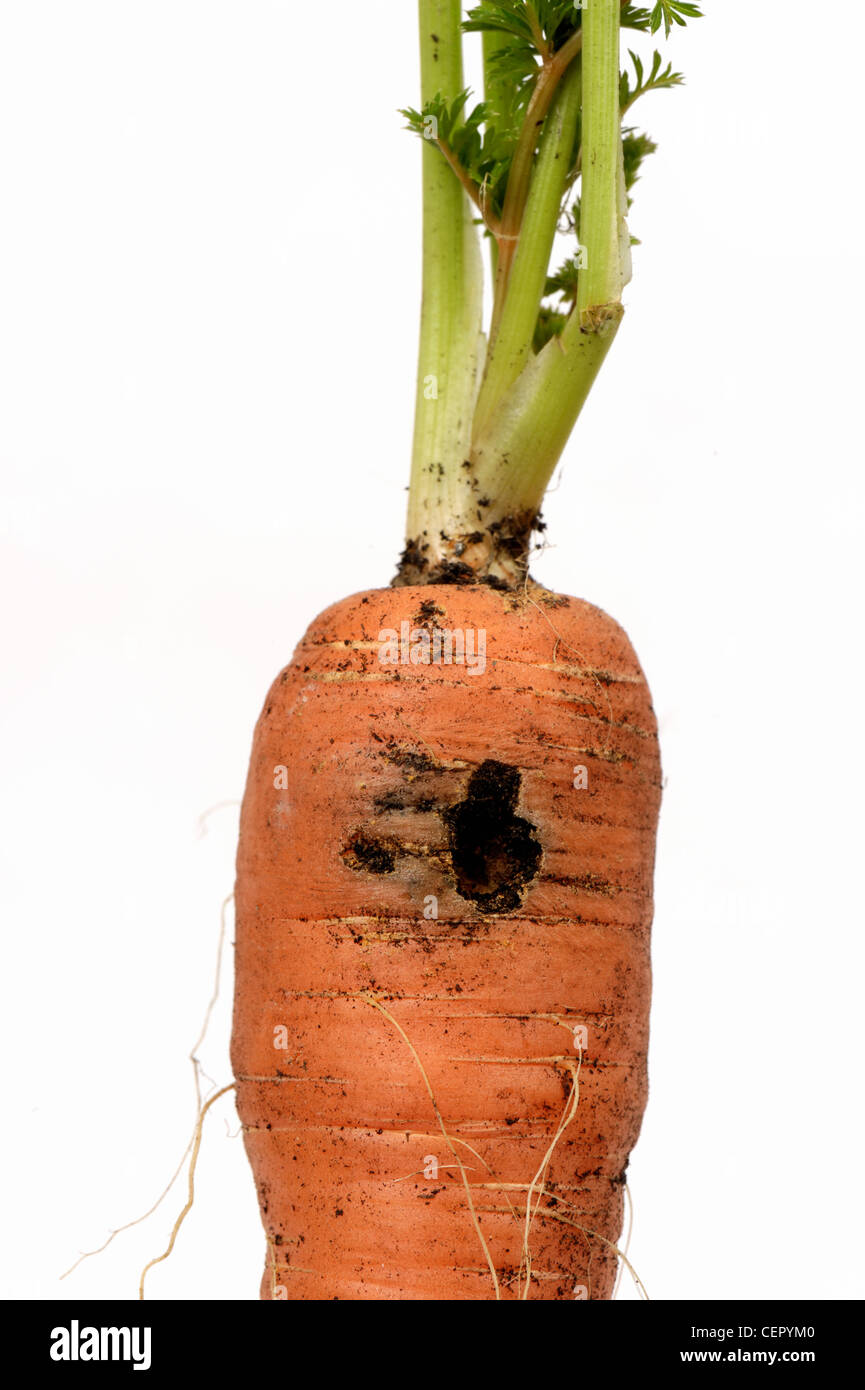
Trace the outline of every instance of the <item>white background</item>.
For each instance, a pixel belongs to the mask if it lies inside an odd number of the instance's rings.
[[[79,1252],[149,1207],[178,1161],[194,1119],[189,1052],[211,989],[222,898],[231,891],[237,805],[206,809],[240,798],[253,725],[268,685],[315,612],[346,593],[388,583],[400,548],[410,447],[419,288],[418,150],[395,110],[417,99],[416,16],[411,0],[333,0],[326,25],[296,0],[8,0],[0,5],[0,454],[2,465],[2,862],[3,984],[2,1294],[7,1297],[135,1297],[139,1265],[162,1248],[183,1194],[61,1284],[57,1277]],[[637,189],[631,228],[640,239],[625,325],[577,430],[546,508],[550,546],[533,567],[545,584],[599,603],[629,630],[654,690],[667,780],[659,846],[650,1106],[629,1176],[637,1213],[631,1256],[653,1298],[861,1298],[862,1183],[862,629],[857,549],[861,547],[861,184],[851,133],[859,128],[855,65],[865,34],[860,5],[718,4],[668,45],[688,87],[648,98],[638,116],[661,144]],[[255,1298],[265,1245],[230,1097],[209,1118],[194,1210],[149,1292],[165,1298]],[[203,1056],[214,1080],[228,1082],[229,972]]]

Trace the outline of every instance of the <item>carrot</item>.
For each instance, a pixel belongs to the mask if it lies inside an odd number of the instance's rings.
[[[371,591],[331,608],[314,623],[270,692],[256,734],[241,823],[237,886],[237,983],[233,1054],[238,1103],[270,1248],[262,1297],[471,1299],[530,1294],[539,1298],[608,1297],[614,1280],[624,1177],[645,1104],[652,874],[660,776],[656,729],[646,682],[624,633],[597,608],[535,590],[513,599],[487,587]],[[475,676],[465,663],[410,664],[437,632],[484,634],[487,668]],[[409,664],[384,664],[381,634],[410,627]],[[575,1113],[545,1160],[578,1081]],[[527,1201],[533,1215],[524,1241]]]
[[[261,1297],[278,1300],[610,1299],[618,1272],[626,1171],[646,1103],[653,865],[661,783],[657,730],[646,680],[624,631],[595,606],[545,591],[528,577],[529,549],[545,490],[582,406],[619,330],[630,267],[629,191],[653,143],[621,121],[645,92],[682,81],[659,57],[620,73],[619,26],[654,32],[700,14],[696,5],[662,0],[650,11],[608,0],[481,1],[463,24],[459,0],[420,0],[422,108],[403,113],[423,142],[424,283],[414,448],[404,553],[393,585],[344,600],[317,618],[271,689],[255,732],[238,848],[235,1005],[232,1046],[237,1102],[268,1243]],[[462,77],[463,31],[483,33],[486,101],[471,108]],[[548,264],[564,209],[579,232],[578,251],[551,277]],[[490,332],[482,337],[483,275],[477,221],[490,244],[494,288]]]

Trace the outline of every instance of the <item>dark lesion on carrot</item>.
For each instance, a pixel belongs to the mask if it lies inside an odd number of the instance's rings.
[[[388,762],[405,770],[408,775],[444,771],[432,755],[396,745],[392,739],[388,745],[387,751],[383,755]]]
[[[619,885],[613,883],[599,875],[592,873],[573,876],[550,873],[545,876],[545,881],[582,892],[611,897],[617,895],[621,890]]]
[[[373,836],[363,831],[357,831],[341,851],[341,856],[348,867],[357,872],[364,872],[376,875],[385,875],[393,872],[397,858],[402,852],[402,847],[391,841]]]
[[[430,870],[452,880],[456,893],[483,914],[504,913],[520,908],[529,885],[539,877],[543,852],[536,825],[516,813],[522,777],[520,769],[496,760],[486,760],[471,773],[467,785],[438,789],[438,796],[427,791],[419,798],[393,788],[373,799],[376,817],[395,816],[400,824],[398,832],[390,835],[368,825],[357,827],[339,852],[344,864],[354,872],[379,876],[395,874],[402,859],[426,860]],[[397,762],[407,780],[413,781],[419,773],[446,771],[425,756],[400,750],[396,755],[389,750],[388,761]],[[447,837],[443,844],[426,833],[417,840],[406,836],[407,819],[419,813],[436,813]]]
[[[520,906],[527,888],[538,875],[543,849],[534,824],[515,813],[522,779],[519,769],[495,760],[487,760],[479,766],[470,778],[465,799],[441,813],[449,835],[452,865],[458,893],[485,912],[494,913],[513,911]]]
[[[373,803],[375,815],[381,815],[386,813],[404,811],[409,807],[409,803],[403,793],[394,790],[390,790],[374,798]]]

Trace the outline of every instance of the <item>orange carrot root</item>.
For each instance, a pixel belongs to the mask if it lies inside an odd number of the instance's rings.
[[[335,606],[316,620],[272,688],[257,727],[242,814],[236,893],[236,988],[232,1057],[245,1144],[256,1180],[268,1247],[261,1297],[287,1299],[609,1299],[616,1279],[626,1163],[639,1131],[646,1095],[653,861],[661,784],[656,725],[643,673],[622,630],[596,608],[534,588],[519,596],[485,587],[430,587],[367,592]]]

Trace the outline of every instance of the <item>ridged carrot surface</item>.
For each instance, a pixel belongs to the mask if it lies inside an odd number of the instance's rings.
[[[644,675],[624,632],[598,608],[536,588],[510,595],[482,586],[373,590],[334,605],[314,622],[270,692],[257,726],[242,816],[237,875],[236,988],[232,1057],[246,1148],[254,1171],[267,1241],[262,1297],[295,1300],[607,1299],[612,1292],[622,1220],[624,1175],[646,1103],[653,861],[661,782],[656,724]],[[470,634],[475,666],[445,659],[456,634]]]

